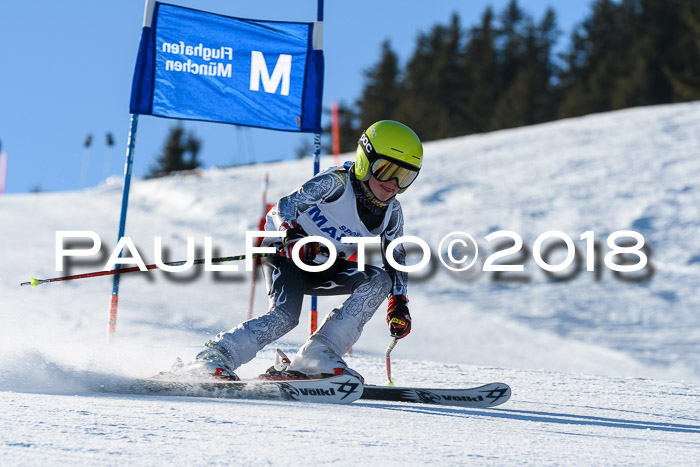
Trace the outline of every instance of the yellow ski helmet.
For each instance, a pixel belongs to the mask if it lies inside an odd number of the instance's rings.
[[[373,174],[379,181],[387,181],[396,178],[399,188],[399,193],[403,193],[416,178],[422,165],[423,151],[421,141],[412,129],[401,123],[389,120],[385,120],[374,123],[361,136],[357,146],[355,165],[355,176],[362,181],[367,181]]]

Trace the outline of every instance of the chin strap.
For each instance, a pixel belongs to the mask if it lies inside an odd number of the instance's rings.
[[[360,181],[359,180],[359,184],[362,190],[362,193],[372,204],[381,208],[388,206],[388,201],[386,202],[379,200],[372,192],[369,186],[368,182]]]

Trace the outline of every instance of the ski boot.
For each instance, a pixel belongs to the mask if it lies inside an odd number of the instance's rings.
[[[291,360],[281,350],[277,349],[275,365],[269,368],[260,378],[267,379],[318,379],[347,374],[355,376],[364,381],[361,375],[348,367],[344,360],[326,346],[310,339]]]
[[[217,343],[209,340],[205,345],[205,349],[198,353],[194,360],[184,365],[179,357],[171,371],[176,376],[199,377],[210,377],[223,380],[236,381],[240,380],[233,370],[233,365],[228,352],[224,347]]]

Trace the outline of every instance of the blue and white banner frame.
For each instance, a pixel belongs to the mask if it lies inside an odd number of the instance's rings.
[[[130,107],[131,113],[183,119],[210,121],[285,131],[319,133],[321,128],[323,75],[322,21],[306,23],[252,20],[232,17],[156,2],[148,26],[144,24],[133,81]]]

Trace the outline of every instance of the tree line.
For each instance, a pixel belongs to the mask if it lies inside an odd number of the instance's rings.
[[[549,8],[539,20],[526,12],[516,0],[512,0],[501,12],[487,7],[476,24],[464,29],[458,14],[454,13],[447,24],[439,24],[419,36],[412,54],[403,67],[388,40],[381,45],[378,62],[366,70],[363,92],[352,106],[341,102],[339,115],[341,152],[354,151],[360,132],[377,120],[392,119],[406,123],[425,141],[509,128],[636,106],[669,103],[700,99],[700,2],[692,0],[595,0],[586,18],[574,27],[563,53],[554,50],[561,34],[554,9]],[[330,127],[323,132],[330,136]]]
[[[403,67],[388,40],[381,44],[378,61],[365,71],[365,83],[360,97],[352,104],[340,103],[339,110],[341,152],[354,152],[360,132],[378,120],[391,119],[406,123],[425,141],[504,129],[630,107],[696,100],[700,99],[700,0],[594,0],[586,18],[575,26],[562,52],[555,49],[561,35],[554,10],[550,8],[538,20],[523,9],[517,0],[512,0],[502,11],[485,8],[476,24],[465,28],[456,12],[446,24],[438,24],[418,36],[414,50]],[[156,164],[150,168],[150,177],[199,167],[200,140],[179,123],[171,128]],[[296,151],[297,158],[312,154],[311,144],[305,140]],[[323,130],[326,141],[331,139],[330,125]],[[332,152],[330,143],[323,146],[327,154]]]

